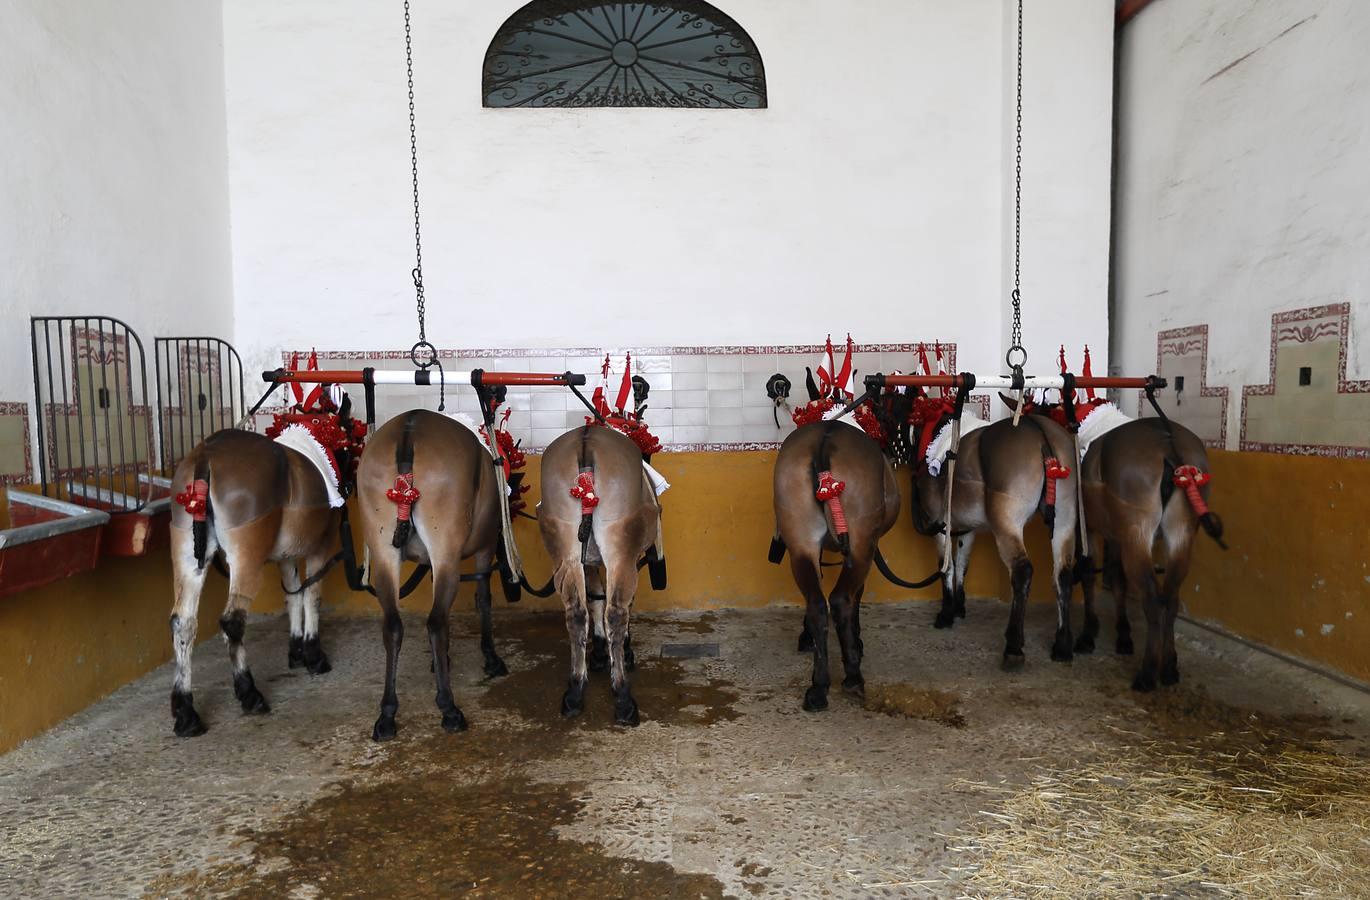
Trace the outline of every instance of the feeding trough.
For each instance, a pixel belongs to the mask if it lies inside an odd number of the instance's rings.
[[[98,561],[104,528],[112,519],[108,512],[10,488],[7,492],[4,528],[0,532],[0,597],[36,588],[92,569]]]
[[[140,497],[135,497],[86,483],[68,482],[66,486],[66,496],[84,507],[111,513],[102,544],[102,553],[107,556],[126,557],[143,556],[154,550],[169,545],[170,498],[169,479],[156,479],[167,483],[167,487],[156,500],[150,496],[157,487],[148,476],[140,476]]]

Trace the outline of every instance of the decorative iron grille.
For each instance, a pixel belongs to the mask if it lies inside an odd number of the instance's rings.
[[[75,502],[97,501],[112,512],[131,512],[143,508],[151,494],[144,477],[150,475],[152,452],[152,412],[148,405],[145,361],[142,341],[124,322],[105,316],[77,316],[73,317],[32,317],[31,332],[41,486],[45,496],[65,496]]]
[[[208,337],[155,338],[155,346],[160,464],[164,473],[171,474],[176,464],[196,445],[214,432],[234,427],[245,413],[245,387],[242,361],[234,347],[221,339]]]
[[[691,0],[668,4],[537,0],[518,11],[499,29],[485,56],[483,84],[485,107],[651,107],[757,109],[768,106],[762,58],[753,41],[736,22],[708,3]]]

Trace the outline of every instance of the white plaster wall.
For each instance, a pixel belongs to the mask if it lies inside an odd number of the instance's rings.
[[[229,335],[233,326],[222,55],[222,16],[219,0],[123,0],[117,4],[82,0],[0,0],[0,301],[4,335],[0,337],[0,400],[33,402],[28,315],[104,314],[124,319],[145,341],[151,392],[154,336],[185,334]]]
[[[1348,300],[1353,304],[1349,377],[1370,374],[1370,341],[1356,340],[1370,320],[1370,107],[1370,4],[1347,0],[1159,0],[1126,27],[1121,49],[1120,148],[1115,352],[1125,369],[1154,367],[1157,330],[1209,323],[1208,384],[1232,388],[1227,434],[1234,449],[1240,428],[1240,388],[1268,381],[1270,316],[1273,312]]]
[[[447,348],[812,342],[848,328],[861,342],[938,336],[960,342],[964,366],[998,369],[1006,333],[1009,154],[1013,0],[725,0],[720,6],[750,32],[764,56],[771,108],[761,111],[601,110],[488,110],[480,107],[482,55],[498,26],[521,3],[492,2],[413,4],[430,339]],[[237,340],[251,368],[276,364],[281,347],[406,349],[414,339],[411,220],[401,12],[395,5],[331,0],[234,0],[224,10]],[[1035,0],[1029,5],[1025,327],[1037,367],[1049,369],[1058,342],[1106,344],[1113,24],[1110,5],[1091,0]]]

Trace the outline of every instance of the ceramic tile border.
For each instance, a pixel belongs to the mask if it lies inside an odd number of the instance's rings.
[[[25,402],[0,402],[0,416],[21,416],[22,424],[24,467],[22,472],[0,472],[0,484],[7,485],[32,484],[34,479],[31,439],[29,403]]]
[[[1348,380],[1346,375],[1349,339],[1351,303],[1343,302],[1293,310],[1272,315],[1269,354],[1269,381],[1260,385],[1245,385],[1242,390],[1240,449],[1244,451],[1264,452],[1303,456],[1370,459],[1370,447],[1319,444],[1258,442],[1247,440],[1248,398],[1254,396],[1273,396],[1276,392],[1276,371],[1279,345],[1286,343],[1308,343],[1335,335],[1338,342],[1338,394],[1370,394],[1370,380]]]
[[[1205,445],[1214,449],[1226,449],[1227,442],[1230,389],[1226,387],[1210,387],[1207,382],[1209,331],[1206,323],[1157,332],[1156,375],[1162,372],[1162,360],[1165,355],[1182,356],[1197,348],[1200,352],[1200,398],[1221,399],[1219,439],[1204,441]],[[1147,415],[1147,404],[1144,392],[1137,391],[1137,405],[1139,417]]]

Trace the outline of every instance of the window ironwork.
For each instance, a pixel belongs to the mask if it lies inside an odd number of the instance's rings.
[[[757,109],[768,106],[762,58],[753,41],[736,22],[708,3],[689,0],[673,3],[577,2],[573,0],[537,0],[518,11],[499,29],[486,54],[483,77],[484,106],[504,108],[573,107],[649,107]]]

